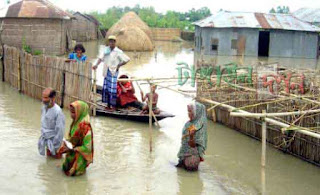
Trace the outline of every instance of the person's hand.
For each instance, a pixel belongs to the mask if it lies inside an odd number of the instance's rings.
[[[191,130],[190,132],[190,136],[194,136],[195,134],[195,130]]]
[[[63,142],[60,148],[58,149],[57,154],[62,154],[67,152],[68,151],[68,147],[66,145],[64,141]]]
[[[122,91],[125,93],[127,93],[127,89],[123,88]]]
[[[196,144],[194,140],[194,139],[190,139],[188,142],[188,145],[193,148],[197,147],[196,146]]]
[[[188,130],[190,135],[194,135],[196,130],[195,125],[190,125],[192,126],[188,127]]]
[[[96,65],[91,68],[94,70],[96,70],[98,66],[99,65]]]

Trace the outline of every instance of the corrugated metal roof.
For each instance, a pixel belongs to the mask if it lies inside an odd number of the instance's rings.
[[[22,1],[15,2],[10,4],[5,7],[0,9],[0,18],[50,18],[65,19],[69,19],[73,18],[73,16],[67,12],[59,8],[48,1],[46,0],[20,0]]]
[[[320,32],[320,28],[300,20],[293,16],[289,14],[269,14],[263,13],[241,12],[237,12],[221,11],[202,20],[193,23],[197,26],[202,27],[227,28],[250,28],[273,29],[292,30],[301,31]]]
[[[97,25],[98,26],[102,24],[93,16],[88,14],[83,14],[79,12],[77,12],[72,15],[79,15],[83,17]]]
[[[311,23],[320,23],[320,8],[301,8],[293,13],[294,16],[304,21]]]

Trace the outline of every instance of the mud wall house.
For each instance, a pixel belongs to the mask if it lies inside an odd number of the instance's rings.
[[[100,24],[97,19],[96,19],[92,16],[87,14],[83,14],[79,12],[77,12],[73,14],[74,18],[72,21],[72,38],[77,41],[82,41],[80,42],[94,40],[103,38],[103,37],[99,29]]]
[[[65,53],[71,47],[71,20],[73,16],[52,4],[48,1],[42,0],[23,0],[8,5],[0,10],[0,22],[2,30],[1,37],[2,43],[7,45],[21,48],[24,44],[30,46],[33,52],[37,50],[49,55],[60,55]]]
[[[248,13],[240,12],[235,12],[221,11],[209,17],[195,23],[195,48],[196,52],[206,55],[219,55],[234,56],[238,55],[253,56],[282,57],[307,58],[317,58],[319,55],[319,36],[320,28],[300,20],[291,15],[281,14]]]

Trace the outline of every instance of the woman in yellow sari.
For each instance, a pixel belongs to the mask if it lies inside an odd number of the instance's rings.
[[[68,141],[72,144],[72,147],[68,146],[65,141],[62,146],[59,150],[59,153],[66,153],[65,161],[64,162],[62,168],[66,175],[71,176],[76,176],[84,174],[89,164],[93,162],[93,152],[94,154],[93,145],[93,134],[91,126],[89,120],[90,119],[89,114],[89,107],[85,102],[81,101],[74,101],[70,106],[70,110],[73,121],[70,128]]]

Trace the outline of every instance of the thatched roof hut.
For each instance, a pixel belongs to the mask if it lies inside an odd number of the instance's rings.
[[[120,20],[109,29],[106,38],[108,38],[108,36],[113,35],[117,36],[117,46],[123,50],[130,51],[150,51],[154,48],[152,40],[152,32],[150,28],[133,12],[129,12],[123,16]]]

